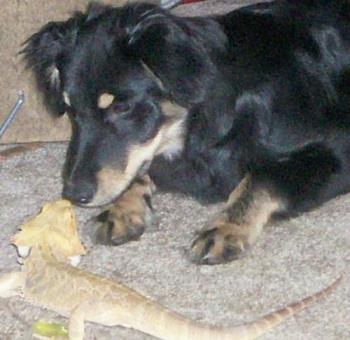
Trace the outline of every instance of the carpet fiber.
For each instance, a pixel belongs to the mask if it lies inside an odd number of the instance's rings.
[[[89,250],[81,265],[84,269],[98,273],[120,281],[165,305],[193,319],[217,325],[233,325],[254,319],[264,314],[316,291],[331,283],[341,272],[345,279],[332,295],[287,321],[261,339],[326,339],[350,339],[350,241],[349,232],[350,210],[350,195],[337,198],[315,211],[298,218],[272,225],[266,228],[260,240],[245,258],[230,264],[211,267],[191,265],[186,256],[186,250],[194,233],[216,212],[220,209],[220,205],[202,206],[189,198],[167,193],[158,193],[153,201],[159,220],[159,227],[146,231],[139,242],[134,242],[118,247],[94,246],[89,239],[95,227],[90,218],[99,212],[94,209],[77,209],[81,236]],[[15,249],[9,245],[9,239],[21,223],[38,212],[43,203],[59,198],[62,187],[60,173],[67,144],[45,144],[39,149],[0,160],[0,208],[1,222],[0,249],[1,253],[0,266],[1,272],[17,269]],[[0,340],[31,339],[31,324],[38,319],[67,322],[53,313],[33,307],[17,298],[0,299]],[[87,340],[127,339],[134,340],[152,338],[138,332],[117,327],[109,328],[93,324],[86,324]]]

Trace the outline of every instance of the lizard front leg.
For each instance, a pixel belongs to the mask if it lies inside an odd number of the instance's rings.
[[[98,323],[107,326],[114,326],[119,325],[128,326],[128,317],[124,320],[121,316],[126,313],[120,310],[123,308],[118,305],[108,302],[96,300],[89,300],[82,303],[73,309],[70,316],[68,330],[68,334],[69,340],[84,340],[84,322],[87,321]]]
[[[92,303],[86,301],[77,306],[71,313],[69,320],[68,333],[69,340],[83,340],[84,338],[84,323],[87,317],[87,313],[91,312],[92,308]]]
[[[12,272],[4,274],[0,277],[0,297],[5,298],[21,295],[24,289],[25,279],[25,273],[21,272]]]

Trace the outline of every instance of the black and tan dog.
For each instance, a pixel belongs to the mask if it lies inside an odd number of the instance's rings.
[[[290,216],[309,210],[334,197],[350,190],[350,1],[306,0],[302,1],[278,1],[246,7],[221,16],[188,18],[178,17],[153,5],[139,4],[116,8],[94,4],[84,13],[77,13],[67,21],[49,23],[27,41],[24,51],[27,62],[37,76],[38,83],[50,108],[57,113],[67,112],[72,121],[73,133],[67,156],[63,196],[82,206],[105,206],[109,209],[99,216],[103,224],[98,233],[98,240],[105,244],[117,245],[139,237],[151,222],[153,214],[151,204],[152,180],[159,188],[182,191],[204,201],[227,200],[226,208],[195,237],[190,249],[190,259],[199,264],[218,264],[235,259],[256,241],[264,226],[272,216]]]

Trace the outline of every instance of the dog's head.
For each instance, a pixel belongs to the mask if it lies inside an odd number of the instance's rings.
[[[196,32],[188,33],[189,27],[183,24],[181,20],[154,6],[145,4],[116,8],[96,4],[89,7],[86,13],[77,13],[67,21],[50,23],[29,38],[23,51],[28,65],[36,74],[39,87],[44,93],[45,100],[51,110],[59,114],[67,113],[72,120],[73,134],[68,151],[64,175],[65,179],[64,196],[77,204],[93,206],[108,204],[125,191],[135,178],[146,171],[156,154],[172,155],[182,150],[184,140],[184,123],[188,108],[203,98],[205,86],[210,80],[209,60],[199,42],[194,43]]]

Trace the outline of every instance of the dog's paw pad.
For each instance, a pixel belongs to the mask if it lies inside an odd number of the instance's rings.
[[[146,228],[154,228],[157,223],[157,219],[152,208],[147,205],[149,204],[145,204],[137,209],[132,206],[128,206],[127,210],[125,205],[117,206],[119,205],[114,206],[109,210],[104,211],[96,217],[96,221],[101,224],[92,238],[95,243],[105,245],[120,245],[127,242],[137,240],[142,236]]]
[[[139,224],[130,224],[132,223],[125,224],[124,221],[116,220],[106,220],[97,230],[94,237],[94,243],[104,245],[117,246],[126,243],[126,242],[138,240],[141,237],[145,230],[145,225],[141,223]]]
[[[243,243],[231,234],[226,231],[227,227],[224,228],[220,227],[215,227],[215,228],[203,231],[197,235],[191,245],[189,253],[189,257],[191,261],[197,264],[201,264],[212,265],[226,263],[239,258],[244,248]]]

